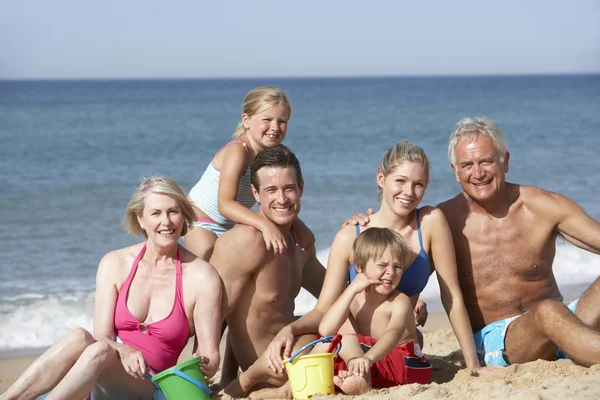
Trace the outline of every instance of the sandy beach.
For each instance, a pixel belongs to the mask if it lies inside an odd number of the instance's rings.
[[[442,313],[430,314],[429,319],[424,329],[424,352],[434,367],[432,383],[425,385],[414,384],[390,389],[374,390],[363,396],[354,396],[336,395],[336,399],[364,398],[386,400],[410,397],[423,400],[440,399],[513,399],[517,400],[544,399],[600,399],[600,365],[589,368],[580,367],[567,360],[554,362],[540,361],[508,367],[483,376],[474,376],[468,371],[461,368],[462,356],[457,342],[450,328],[446,315]],[[20,357],[0,358],[0,393],[2,393],[37,356],[28,355]],[[188,346],[182,355],[181,360],[189,359],[192,349]],[[325,396],[317,396],[313,398],[325,398]]]

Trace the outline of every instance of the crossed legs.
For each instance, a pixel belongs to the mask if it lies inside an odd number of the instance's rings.
[[[600,364],[600,309],[598,305],[600,301],[600,277],[583,294],[578,303],[575,315],[563,304],[557,301],[548,299],[541,302],[528,313],[518,318],[509,325],[505,339],[505,354],[510,364],[523,363],[539,359],[554,360],[556,349],[560,347],[576,363],[586,366]]]

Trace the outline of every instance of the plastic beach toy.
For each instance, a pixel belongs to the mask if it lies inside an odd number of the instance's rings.
[[[317,394],[333,394],[336,390],[333,382],[334,366],[334,360],[341,348],[341,342],[342,336],[338,334],[334,336],[327,336],[316,340],[306,345],[299,350],[289,359],[283,361],[288,376],[294,399],[307,399]],[[312,347],[318,343],[331,343],[326,353],[310,354],[301,356],[297,356],[309,347]],[[333,351],[337,345],[337,350]]]
[[[205,375],[199,368],[198,363],[202,363],[202,357],[197,357],[176,365],[159,373],[152,377],[152,382],[157,383],[168,400],[210,400],[211,390],[206,386]]]

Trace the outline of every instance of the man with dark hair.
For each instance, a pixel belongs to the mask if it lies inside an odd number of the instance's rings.
[[[250,225],[238,224],[218,239],[210,262],[220,274],[223,284],[222,313],[229,329],[229,344],[243,372],[251,367],[281,329],[294,320],[294,300],[302,287],[318,298],[326,271],[317,258],[314,246],[304,251],[294,246],[290,231],[290,227],[300,211],[300,200],[303,190],[303,182],[299,163],[294,154],[281,148],[265,149],[257,155],[251,167],[252,190],[258,204],[257,214],[272,221],[288,239],[288,246],[285,254],[277,256],[266,248],[262,233]],[[257,376],[275,386],[279,386],[287,380],[286,374],[270,373],[267,365],[260,361],[253,368],[263,369],[259,373],[243,374],[225,389],[225,393],[235,397],[242,396],[253,387]],[[301,338],[291,345],[297,347],[311,340],[314,336]]]

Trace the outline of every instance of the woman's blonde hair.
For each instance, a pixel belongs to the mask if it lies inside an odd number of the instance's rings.
[[[141,228],[137,217],[143,214],[145,205],[145,201],[149,194],[153,193],[166,195],[174,199],[180,207],[185,218],[185,222],[180,236],[186,235],[188,229],[188,225],[192,225],[196,218],[194,209],[191,203],[187,198],[183,190],[175,181],[168,177],[160,174],[156,174],[146,178],[142,178],[142,182],[135,190],[127,207],[123,223],[128,233],[133,236],[141,236],[148,237],[146,231]]]
[[[291,115],[291,106],[289,101],[284,92],[277,88],[272,86],[262,86],[251,90],[244,99],[243,109],[243,113],[248,115],[248,117],[258,114],[273,106],[280,105],[284,106],[288,111],[288,119]],[[238,138],[246,134],[246,129],[242,121],[240,121],[233,135],[233,139]]]
[[[398,142],[392,147],[385,152],[380,161],[379,169],[385,178],[394,171],[397,166],[405,162],[417,162],[422,164],[425,170],[426,176],[426,183],[429,183],[430,164],[425,152],[419,147],[406,140],[403,140]],[[378,187],[378,201],[381,202],[382,198],[382,191],[381,187]]]
[[[356,270],[364,269],[369,260],[379,260],[387,249],[389,249],[392,257],[401,263],[402,267],[405,268],[410,254],[407,244],[401,234],[388,228],[373,227],[365,230],[354,240],[353,247],[353,259]]]

